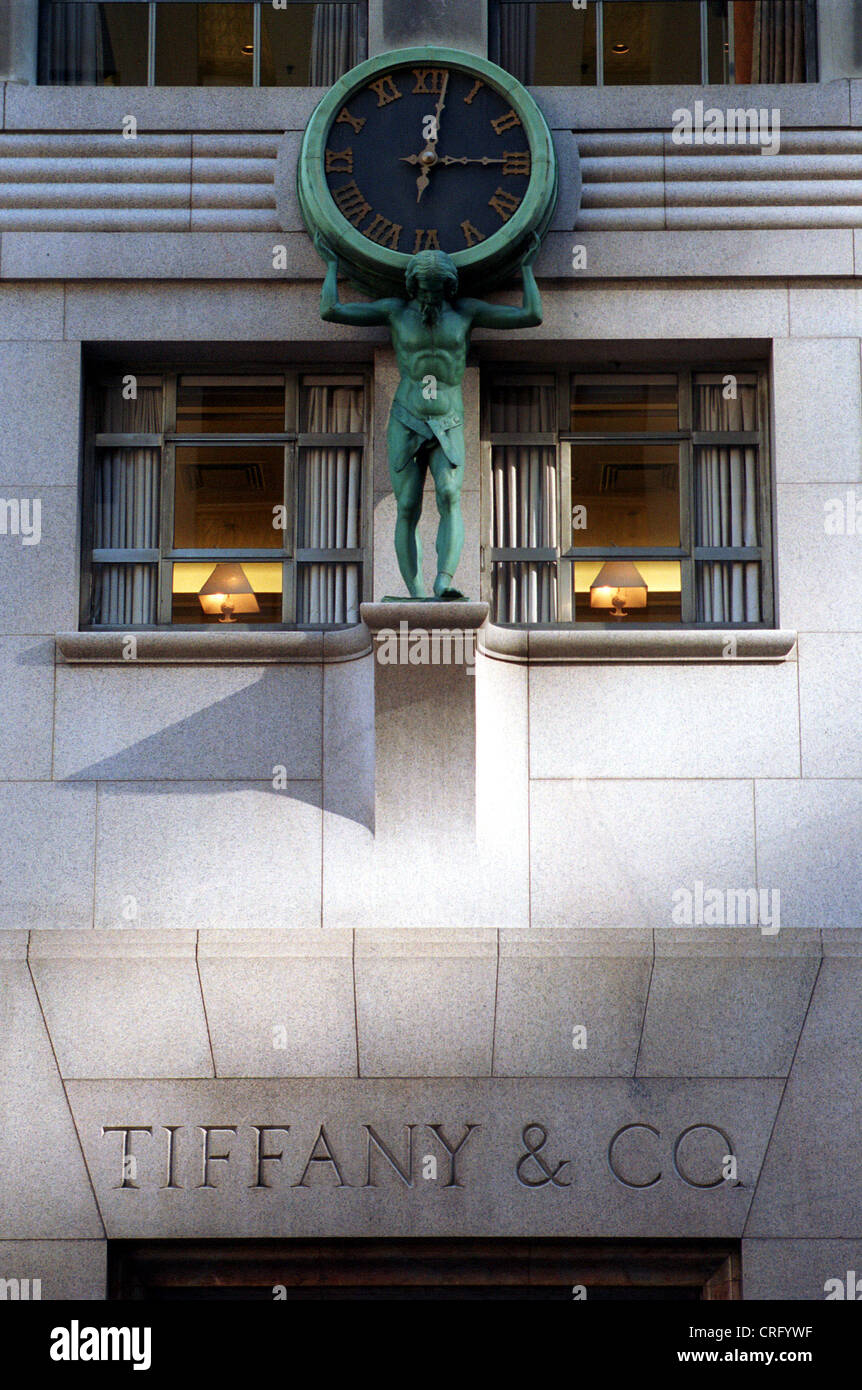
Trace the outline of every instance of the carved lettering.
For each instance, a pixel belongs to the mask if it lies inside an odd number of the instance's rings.
[[[115,1188],[138,1188],[139,1184],[134,1181],[133,1175],[135,1170],[130,1161],[132,1157],[130,1135],[137,1132],[146,1133],[152,1136],[152,1126],[133,1125],[129,1126],[109,1125],[103,1125],[101,1131],[103,1136],[109,1133],[121,1133],[123,1137],[121,1164],[121,1183],[115,1184]]]
[[[464,1185],[458,1181],[456,1167],[456,1159],[461,1150],[473,1132],[481,1126],[474,1124],[466,1124],[462,1139],[453,1147],[446,1137],[440,1124],[430,1124],[426,1126],[433,1132],[450,1158],[449,1179],[443,1186],[448,1187],[459,1187]]]
[[[219,1185],[209,1181],[209,1175],[210,1165],[217,1162],[229,1163],[231,1153],[213,1153],[210,1147],[211,1135],[216,1133],[237,1135],[237,1130],[236,1126],[202,1125],[199,1127],[203,1136],[202,1155],[202,1180],[198,1188],[214,1188]]]
[[[364,1126],[367,1135],[366,1156],[366,1187],[377,1187],[373,1174],[373,1156],[376,1151],[382,1155],[393,1170],[407,1187],[413,1188],[413,1132],[416,1126],[412,1123],[405,1126],[407,1133],[407,1153],[404,1167],[400,1164],[388,1146],[371,1125],[367,1124]]]
[[[332,1151],[324,1125],[321,1124],[301,1177],[298,1183],[293,1183],[294,1187],[307,1186],[306,1179],[313,1164],[331,1165],[338,1180],[336,1185],[340,1187],[351,1186],[343,1178],[340,1167]],[[323,1152],[318,1153],[318,1149],[322,1147]]]

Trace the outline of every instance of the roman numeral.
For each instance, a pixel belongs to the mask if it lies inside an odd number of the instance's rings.
[[[531,155],[527,152],[504,152],[502,172],[504,176],[512,175],[517,176],[521,175],[529,176],[531,169]]]
[[[415,241],[413,252],[415,254],[424,249],[440,249],[437,229],[417,229],[415,235]]]
[[[447,70],[439,68],[413,70],[416,81],[413,91],[414,95],[421,93],[439,95],[442,90],[447,73]]]
[[[403,229],[401,224],[395,224],[378,213],[368,228],[363,229],[363,235],[380,245],[386,246],[397,252],[400,235]]]
[[[498,136],[516,126],[520,126],[522,122],[513,108],[507,113],[491,121],[492,126]]]
[[[353,153],[352,148],[348,148],[343,151],[337,152],[326,148],[325,155],[325,173],[353,173]]]
[[[519,206],[522,200],[514,196],[499,186],[494,195],[489,201],[489,206],[497,212],[503,221],[508,221]]]
[[[467,246],[471,247],[478,242],[486,239],[484,234],[482,233],[467,219],[461,223],[461,227]]]
[[[369,85],[370,89],[378,96],[378,108],[385,106],[401,98],[403,94],[397,87],[391,76],[388,74]]]
[[[372,209],[370,204],[368,204],[354,180],[338,189],[333,191],[333,196],[336,203],[343,216],[356,227]]]
[[[359,134],[366,122],[366,118],[362,118],[354,117],[345,106],[336,118],[336,123],[346,123],[351,126],[355,134]]]
[[[485,84],[481,81],[477,80],[470,92],[464,99],[465,104],[471,104],[479,91]]]

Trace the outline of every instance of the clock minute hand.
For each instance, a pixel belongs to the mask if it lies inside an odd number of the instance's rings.
[[[485,166],[496,164],[502,164],[506,162],[504,158],[496,157],[455,157],[447,155],[440,157],[439,162],[447,166],[454,164],[464,165],[476,163]]]

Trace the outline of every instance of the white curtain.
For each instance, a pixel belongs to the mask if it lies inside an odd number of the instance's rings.
[[[40,31],[40,83],[52,85],[102,85],[108,77],[116,75],[111,44],[102,5],[88,0],[76,0],[76,3],[52,3],[41,6]]]
[[[97,451],[94,487],[94,549],[157,549],[159,541],[160,448],[119,447]],[[157,611],[157,566],[151,564],[95,563],[94,568],[92,623],[99,625],[154,624]],[[101,433],[159,434],[162,428],[162,389],[140,387],[137,400],[123,400],[119,389],[105,391],[100,424]]]
[[[362,448],[336,445],[302,449],[300,456],[298,535],[298,547],[306,549],[354,549],[360,547]],[[297,619],[303,624],[359,622],[360,566],[353,562],[326,561],[298,565]],[[364,430],[363,387],[321,385],[307,387],[304,433],[360,433]]]
[[[359,5],[346,3],[315,4],[314,12],[309,79],[310,86],[330,86],[340,77],[360,61],[359,48]]]
[[[501,3],[498,8],[499,16],[499,65],[523,83],[529,85],[534,81],[536,13],[535,3]]]
[[[557,448],[538,444],[496,445],[492,451],[492,548],[556,547],[557,543]],[[495,563],[493,573],[494,620],[505,623],[555,622],[557,611],[557,564],[525,561]],[[500,387],[491,403],[491,433],[553,433],[556,428],[556,405],[554,388],[540,385]]]
[[[752,446],[714,444],[696,449],[696,545],[739,548],[759,545],[757,450]],[[756,561],[718,561],[697,563],[697,617],[702,622],[759,622],[761,617],[760,580],[761,565]],[[705,431],[751,432],[757,429],[757,399],[755,386],[739,385],[737,400],[724,400],[721,384],[698,384],[696,388],[699,428]]]

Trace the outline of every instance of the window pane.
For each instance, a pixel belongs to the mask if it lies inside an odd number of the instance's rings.
[[[361,383],[336,383],[306,377],[302,382],[300,421],[301,433],[361,433],[364,429],[364,389]]]
[[[676,379],[665,380],[645,379],[627,382],[617,381],[601,383],[575,378],[572,384],[571,429],[577,433],[674,432],[679,429]]]
[[[137,393],[134,398],[127,398],[121,383],[100,385],[96,391],[96,430],[101,433],[160,434],[162,429],[163,396],[161,383],[156,386],[146,385],[138,379],[136,387]]]
[[[94,488],[94,549],[156,549],[159,543],[159,503],[161,450],[149,448],[114,448],[96,450]]]
[[[93,566],[93,595],[91,621],[94,625],[110,626],[131,625],[153,625],[156,621],[156,605],[158,586],[158,570],[155,564],[100,564]]]
[[[557,427],[556,382],[551,380],[546,383],[493,382],[490,394],[491,413],[490,426],[492,433],[556,433]]]
[[[700,431],[718,431],[749,432],[758,430],[757,385],[740,383],[732,375],[705,381],[696,379],[694,392],[695,428]],[[725,392],[731,387],[725,383],[733,384],[736,396],[728,399]]]
[[[59,85],[147,85],[148,7],[146,3],[85,3],[49,3],[42,6],[40,22],[40,83]]]
[[[545,547],[557,545],[557,450],[552,447],[525,445],[494,447],[492,454],[492,545],[497,548]]]
[[[233,86],[251,86],[253,78],[253,6],[247,3],[214,3],[202,0],[201,3],[159,3],[157,10],[156,35],[156,84],[162,86],[204,85]]]
[[[697,619],[704,622],[759,622],[761,618],[761,564],[754,562],[701,562],[696,565]]]
[[[596,6],[591,0],[586,10],[576,10],[568,3],[501,3],[497,11],[497,29],[492,47],[496,60],[506,70],[527,84],[548,85],[596,85]]]
[[[285,10],[275,10],[270,3],[262,6],[261,49],[261,86],[294,86],[299,85],[330,86],[366,56],[360,35],[360,5],[339,3],[335,4],[290,4]]]
[[[679,454],[677,444],[637,444],[573,444],[571,456],[571,497],[573,512],[573,544],[584,546],[676,546],[680,544]]]
[[[283,569],[281,563],[265,562],[248,562],[223,564],[212,561],[173,564],[172,587],[172,622],[177,623],[219,623],[231,616],[230,607],[236,623],[281,623]],[[203,604],[200,591],[206,586],[217,591],[203,596]],[[219,581],[225,585],[223,592],[218,589]]]
[[[708,40],[709,82],[717,84],[726,84],[730,82],[728,9],[727,0],[710,0],[707,11],[708,17]]]
[[[700,83],[700,0],[615,0],[604,5],[604,85],[695,84]]]
[[[493,621],[500,623],[526,623],[555,622],[557,618],[557,564],[541,562],[497,562],[492,565],[492,603]]]
[[[616,561],[594,560],[578,562],[574,565],[575,614],[577,622],[619,623],[672,623],[681,621],[681,567],[679,561],[644,561],[639,558],[633,561]],[[603,570],[608,583],[591,592],[591,586]],[[637,581],[641,581],[646,590],[645,595]]]
[[[284,533],[273,526],[274,508],[284,504],[284,450],[282,446],[198,446],[178,445],[176,449],[176,470],[174,544],[177,549],[239,549],[282,548]]]
[[[207,433],[236,434],[245,433],[283,433],[285,429],[285,392],[283,378],[261,383],[250,384],[213,379],[185,377],[178,382],[176,427],[178,433]]]
[[[359,622],[360,584],[360,566],[355,563],[303,563],[298,566],[297,607],[297,621],[302,624],[355,623]]]
[[[321,549],[358,548],[361,544],[361,478],[362,450],[356,447],[302,449],[299,456],[297,520],[297,545],[302,548]]]

